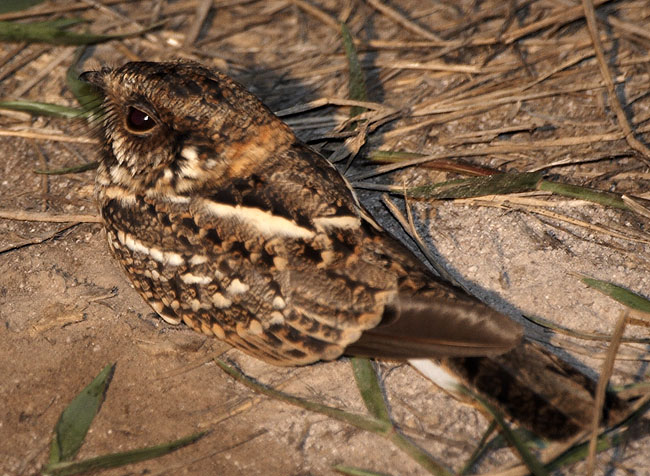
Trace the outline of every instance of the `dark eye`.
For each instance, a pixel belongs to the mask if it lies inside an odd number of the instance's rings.
[[[132,106],[130,106],[127,113],[126,124],[129,130],[136,133],[141,133],[146,132],[152,129],[156,124],[153,118],[147,113],[143,111]]]

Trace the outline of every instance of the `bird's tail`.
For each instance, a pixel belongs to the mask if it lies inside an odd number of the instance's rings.
[[[449,358],[436,360],[426,359],[411,359],[411,364],[440,387],[454,394],[458,394],[458,386],[462,385],[477,393],[490,403],[539,436],[554,440],[565,439],[589,428],[593,419],[596,383],[576,368],[562,360],[541,346],[525,340],[521,345],[499,356],[489,357]],[[607,393],[601,421],[605,424],[618,421],[625,415],[627,403],[619,399],[612,393]]]

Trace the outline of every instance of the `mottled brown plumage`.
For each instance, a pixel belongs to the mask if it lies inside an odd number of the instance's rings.
[[[404,359],[435,357],[448,369],[540,433],[559,438],[575,432],[587,422],[581,420],[592,402],[590,381],[576,370],[580,388],[587,387],[573,402],[559,402],[553,397],[563,393],[551,385],[528,393],[528,380],[539,381],[540,365],[521,368],[529,354],[546,368],[568,370],[567,364],[556,364],[553,355],[530,343],[518,346],[522,334],[520,326],[452,285],[435,277],[403,246],[383,231],[362,208],[346,181],[330,163],[295,137],[291,130],[250,93],[229,78],[195,63],[129,63],[118,69],[84,73],[81,77],[104,92],[102,159],[97,178],[96,194],[112,250],[139,292],[167,322],[184,322],[195,330],[218,337],[256,357],[278,365],[297,365],[338,358],[342,353]]]

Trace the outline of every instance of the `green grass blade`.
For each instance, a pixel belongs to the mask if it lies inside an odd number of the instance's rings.
[[[87,432],[105,397],[105,393],[108,387],[116,364],[109,364],[96,376],[94,380],[77,395],[62,413],[55,428],[50,450],[49,461],[52,464],[71,460],[76,455],[84,440]]]
[[[68,88],[73,94],[81,106],[84,111],[89,112],[98,108],[103,103],[103,95],[98,89],[90,84],[79,79],[80,73],[77,68],[77,64],[85,51],[85,47],[81,47],[76,50],[71,66],[66,70],[66,84]]]
[[[479,443],[473,453],[465,463],[459,473],[460,476],[468,474],[471,469],[476,463],[485,453],[489,447],[487,443],[489,438],[493,432],[497,429],[497,424],[495,420],[492,420],[489,426],[483,435]]]
[[[349,90],[348,95],[350,99],[361,101],[367,101],[367,92],[364,74],[360,64],[355,46],[350,32],[345,23],[341,23],[341,29],[342,39],[346,56],[348,61],[349,73]],[[350,110],[350,117],[354,117],[364,112],[364,108],[357,106],[353,106]]]
[[[409,188],[406,192],[409,197],[423,199],[453,199],[474,197],[488,195],[517,193],[535,190],[543,175],[540,171],[535,173],[508,173],[454,180],[430,185]]]
[[[81,109],[41,102],[24,100],[19,100],[15,101],[0,101],[0,109],[4,109],[18,111],[27,112],[34,115],[49,116],[72,119],[83,117],[85,113]]]
[[[555,194],[568,197],[581,199],[606,206],[622,209],[630,209],[618,194],[593,189],[569,184],[559,183],[543,180],[539,183],[538,190],[549,191]]]
[[[45,0],[3,0],[0,4],[0,14],[24,10],[28,9],[43,2]]]
[[[585,459],[588,454],[588,447],[589,443],[585,441],[585,443],[572,447],[557,458],[547,464],[546,467],[548,471],[556,471],[566,466],[576,463]],[[626,432],[609,435],[605,433],[598,438],[596,449],[597,453],[601,452],[619,445],[626,440]]]
[[[348,412],[332,407],[292,396],[261,384],[252,379],[219,359],[214,359],[218,366],[236,380],[257,392],[299,407],[312,411],[326,415],[340,421],[347,423],[364,430],[376,433],[383,434],[389,431],[391,427],[390,423],[387,423],[374,418]]]
[[[361,358],[355,357],[351,359],[351,363],[354,373],[355,380],[366,407],[371,414],[377,419],[388,422],[390,421],[390,416],[376,373],[370,360],[366,358]]]
[[[587,277],[582,277],[581,280],[587,285],[597,290],[624,305],[632,309],[647,313],[650,313],[650,301],[647,299],[622,287],[609,282]]]
[[[494,408],[483,398],[468,389],[462,389],[466,394],[480,403],[499,425],[505,438],[510,442],[520,456],[523,462],[533,475],[538,476],[548,476],[548,472],[543,465],[528,449],[525,442],[513,431],[505,421],[501,413]]]
[[[428,471],[428,472],[437,476],[452,476],[453,473],[436,461],[425,451],[414,443],[408,438],[398,431],[393,427],[392,432],[388,435],[388,439],[399,448],[407,454],[416,462]]]
[[[47,465],[44,471],[45,474],[55,476],[66,476],[73,475],[110,468],[118,467],[143,461],[163,456],[176,450],[189,445],[195,442],[204,436],[208,432],[201,432],[170,442],[154,446],[123,452],[110,454],[75,462],[66,461]]]
[[[396,430],[392,423],[372,417],[351,413],[332,407],[292,396],[258,383],[238,370],[218,359],[213,359],[218,366],[237,381],[257,392],[299,407],[319,413],[369,432],[375,433],[386,438],[402,450],[430,473],[441,476],[451,476],[452,473],[437,462],[427,453]]]
[[[87,33],[79,33],[66,30],[65,28],[82,20],[72,19],[61,19],[63,20],[42,22],[24,23],[0,21],[0,41],[11,42],[44,43],[56,45],[91,45],[118,39],[122,39],[139,35],[152,29],[159,26],[158,25],[132,33],[108,35]]]

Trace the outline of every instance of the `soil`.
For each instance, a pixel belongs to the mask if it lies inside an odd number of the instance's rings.
[[[79,459],[157,444],[209,429],[209,434],[196,443],[166,456],[101,474],[248,474],[281,475],[334,474],[334,466],[340,464],[396,475],[428,473],[388,440],[317,414],[262,396],[237,383],[214,364],[214,356],[233,362],[247,375],[289,393],[354,412],[365,412],[347,359],[298,368],[278,368],[257,361],[219,341],[161,321],[141,299],[111,257],[101,223],[59,223],[0,219],[0,461],[0,476],[38,474],[47,457],[53,429],[62,410],[106,364],[117,363],[110,389],[80,452]],[[551,179],[650,199],[647,161],[619,133],[619,125],[602,84],[584,18],[533,32],[512,43],[495,40],[490,46],[452,46],[452,40],[505,36],[573,4],[541,0],[513,10],[495,2],[384,2],[412,22],[405,26],[363,1],[329,1],[308,3],[331,18],[344,20],[361,43],[360,54],[369,85],[368,100],[404,111],[404,116],[373,131],[347,174],[352,177],[375,166],[366,159],[372,150],[405,150],[426,154],[455,151],[470,164],[522,172],[564,160],[573,163],[546,168]],[[476,296],[526,325],[528,335],[552,346],[557,353],[597,378],[607,350],[606,343],[578,339],[547,331],[525,321],[521,315],[537,316],[581,332],[610,334],[625,307],[581,282],[581,275],[610,281],[647,297],[650,289],[649,215],[540,193],[514,197],[497,207],[497,197],[486,201],[410,201],[418,230],[441,265]],[[216,2],[194,41],[182,46],[195,23],[198,1],[111,3],[106,11],[87,7],[68,14],[87,18],[93,31],[113,26],[124,32],[156,21],[156,10],[168,23],[144,36],[95,46],[85,53],[82,69],[140,59],[194,58],[234,76],[277,111],[323,97],[347,98],[347,68],[338,30],[298,2],[277,1]],[[0,168],[0,210],[96,215],[93,194],[94,171],[49,177],[32,173],[34,169],[56,169],[94,160],[96,145],[19,137],[2,137]],[[459,470],[471,455],[490,422],[478,410],[455,401],[406,365],[393,362],[376,363],[393,418],[405,434],[447,466]],[[64,84],[73,48],[31,45],[0,64],[0,98],[14,98],[13,92],[64,56],[23,98],[69,105],[77,104]],[[649,110],[647,56],[650,42],[630,29],[600,28],[626,110],[640,133]],[[634,423],[624,443],[597,456],[597,474],[650,474],[650,423],[645,416]],[[329,107],[286,118],[300,136],[328,155],[341,143],[323,137],[348,114],[345,108]],[[4,113],[0,117],[1,130],[64,131],[67,137],[93,137],[83,122]],[[612,381],[617,385],[647,380],[648,345],[622,344]],[[554,72],[544,96],[507,101],[473,113],[450,115],[480,105],[492,93]],[[419,166],[373,178],[379,184],[424,184],[457,176]],[[621,1],[597,11],[647,32],[650,13],[633,1]],[[415,250],[415,245],[382,205],[380,192],[361,189],[360,198],[382,224]],[[472,83],[477,103],[455,103],[453,94],[438,115],[415,113],[453,88]],[[519,462],[509,448],[492,448],[471,470],[479,473]],[[648,337],[647,322],[640,315],[626,328],[626,337]],[[393,48],[374,46],[371,40],[429,42],[428,47]],[[474,73],[418,65],[435,63],[473,65]],[[412,24],[442,37],[449,48],[446,54]],[[499,149],[472,157],[467,151],[486,146],[526,146],[530,148]],[[560,68],[563,63],[586,50],[593,52],[586,60]],[[570,137],[582,140],[549,147],[549,141]],[[425,128],[403,129],[436,117],[440,120]],[[584,462],[570,467],[565,474],[583,474]],[[38,8],[66,6],[66,1],[51,1]],[[2,56],[13,52],[17,45],[2,44]],[[392,198],[403,210],[404,202],[398,194]],[[18,61],[32,54],[33,58],[20,67]]]

